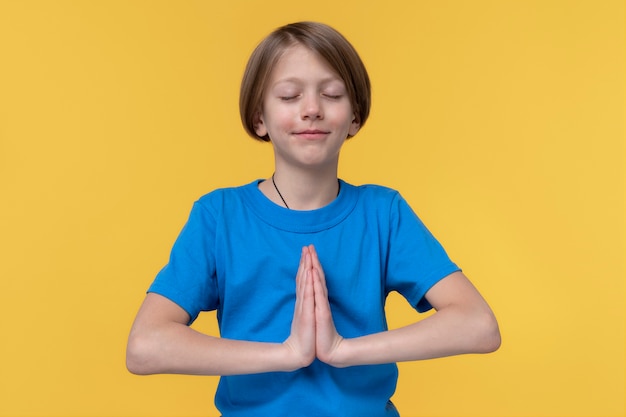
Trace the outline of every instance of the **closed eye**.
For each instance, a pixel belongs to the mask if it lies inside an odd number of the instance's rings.
[[[282,101],[290,101],[294,100],[300,96],[296,95],[294,96],[281,96],[278,98]]]

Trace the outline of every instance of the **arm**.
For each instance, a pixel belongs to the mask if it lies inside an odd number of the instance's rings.
[[[296,289],[297,295],[291,334],[284,343],[266,343],[232,340],[206,335],[198,332],[188,326],[189,316],[182,308],[165,297],[152,293],[147,294],[132,327],[128,341],[126,363],[130,372],[137,374],[173,373],[201,375],[223,375],[246,374],[275,371],[292,371],[308,365],[315,359],[315,333],[312,279],[310,277],[310,258],[303,253],[296,278]]]
[[[313,255],[317,334],[317,355],[320,360],[338,367],[420,360],[469,353],[487,353],[497,350],[500,345],[500,335],[497,323],[492,311],[483,298],[462,272],[456,272],[441,280],[427,292],[426,297],[437,312],[423,320],[401,328],[351,339],[344,339],[337,333],[332,320],[323,271],[316,255]]]

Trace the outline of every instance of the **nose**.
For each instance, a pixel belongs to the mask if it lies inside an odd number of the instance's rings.
[[[311,94],[306,96],[301,102],[302,103],[301,114],[303,119],[323,119],[323,114],[322,107],[319,96],[315,94]]]

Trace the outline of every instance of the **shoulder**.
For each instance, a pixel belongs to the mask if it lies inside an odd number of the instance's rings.
[[[227,187],[215,189],[201,196],[195,200],[191,208],[188,221],[188,226],[195,224],[207,225],[222,221],[227,213],[236,214],[242,205],[242,202],[245,198],[246,190],[252,187],[256,182],[248,184],[234,187]]]
[[[392,188],[386,186],[375,184],[365,184],[356,186],[361,193],[369,195],[376,196],[383,198],[392,198],[395,196],[400,195],[398,191]]]
[[[407,221],[421,223],[421,221],[413,208],[398,190],[386,186],[374,184],[365,184],[356,187],[359,194],[359,199],[358,206],[367,213],[368,216],[375,216],[384,221],[388,221],[396,225]]]
[[[243,185],[231,187],[218,188],[210,192],[199,197],[195,203],[195,205],[208,210],[217,210],[234,205],[238,203],[257,186],[258,180],[253,181],[253,182]]]
[[[400,201],[404,201],[399,191],[386,186],[374,184],[363,184],[355,187],[358,191],[360,203],[370,206],[383,207],[389,207],[396,204]]]
[[[395,219],[399,216],[403,216],[406,211],[411,212],[410,208],[398,190],[386,186],[375,184],[364,184],[362,185],[352,186],[354,191],[352,195],[356,196],[355,207],[354,213],[356,218],[366,219],[364,221],[368,223],[375,223],[379,225],[391,225],[396,223]]]

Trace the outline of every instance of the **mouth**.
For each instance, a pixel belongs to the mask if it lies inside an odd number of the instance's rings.
[[[306,130],[294,132],[295,135],[302,138],[311,139],[318,139],[324,137],[330,133],[330,132],[317,129],[308,129]]]

